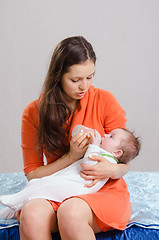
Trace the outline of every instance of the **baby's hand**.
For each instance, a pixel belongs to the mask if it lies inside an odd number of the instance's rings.
[[[90,143],[96,145],[98,145],[99,146],[101,142],[101,136],[97,130],[94,130],[94,134],[92,136]]]

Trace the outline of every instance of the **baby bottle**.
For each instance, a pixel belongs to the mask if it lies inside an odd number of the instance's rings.
[[[99,145],[101,141],[101,137],[97,130],[86,127],[82,125],[76,125],[72,131],[72,137],[73,137],[79,133],[82,133],[88,135],[86,136],[92,138],[90,143],[93,144]]]

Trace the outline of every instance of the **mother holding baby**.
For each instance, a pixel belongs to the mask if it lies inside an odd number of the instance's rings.
[[[22,147],[24,166],[24,172],[28,180],[35,178],[39,178],[50,175],[68,166],[81,158],[87,149],[90,139],[84,134],[78,134],[71,139],[72,129],[78,124],[97,130],[102,136],[107,133],[116,128],[126,128],[126,123],[125,112],[119,104],[114,96],[108,91],[96,88],[92,85],[95,69],[96,56],[91,45],[85,38],[78,36],[65,39],[58,44],[54,51],[50,64],[42,92],[38,100],[33,101],[25,108],[22,118]],[[107,161],[104,157],[92,156],[91,160],[98,160],[97,164],[92,166],[84,165],[81,175],[85,180],[92,180],[90,187],[97,183],[101,179],[110,178],[108,182],[96,193],[78,196],[70,198],[61,203],[50,201],[43,199],[36,199],[29,201],[18,215],[18,219],[20,222],[20,236],[21,240],[48,240],[52,239],[51,234],[53,232],[59,231],[62,240],[91,240],[95,239],[95,234],[103,231],[107,231],[112,228],[124,230],[131,216],[131,208],[130,199],[127,187],[122,177],[126,174],[129,168],[129,164],[114,164]],[[46,157],[47,162],[45,165],[43,159],[43,153]]]

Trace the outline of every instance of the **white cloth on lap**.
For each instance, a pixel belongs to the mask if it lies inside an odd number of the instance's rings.
[[[80,176],[80,172],[82,169],[80,165],[82,163],[87,165],[93,165],[97,163],[97,161],[93,161],[88,158],[88,156],[93,155],[107,154],[111,156],[111,157],[106,156],[106,159],[113,163],[117,163],[113,158],[111,154],[106,151],[98,146],[90,144],[85,154],[84,158],[79,160],[65,168],[49,176],[43,177],[44,178],[33,179],[29,181],[23,190],[17,193],[9,195],[0,196],[0,203],[8,208],[0,211],[0,217],[6,218],[10,219],[10,218],[14,217],[16,212],[22,209],[23,206],[30,200],[37,198],[52,200],[57,202],[61,202],[67,198],[79,195],[92,193],[96,192],[106,183],[108,179],[101,180],[97,184],[92,187],[88,188],[83,185],[93,182],[84,179]]]

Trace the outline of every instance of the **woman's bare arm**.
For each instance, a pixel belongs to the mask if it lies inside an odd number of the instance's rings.
[[[116,164],[114,167],[112,176],[110,177],[113,179],[117,179],[122,177],[129,171],[130,165],[129,163],[125,164],[119,163],[121,164]]]

